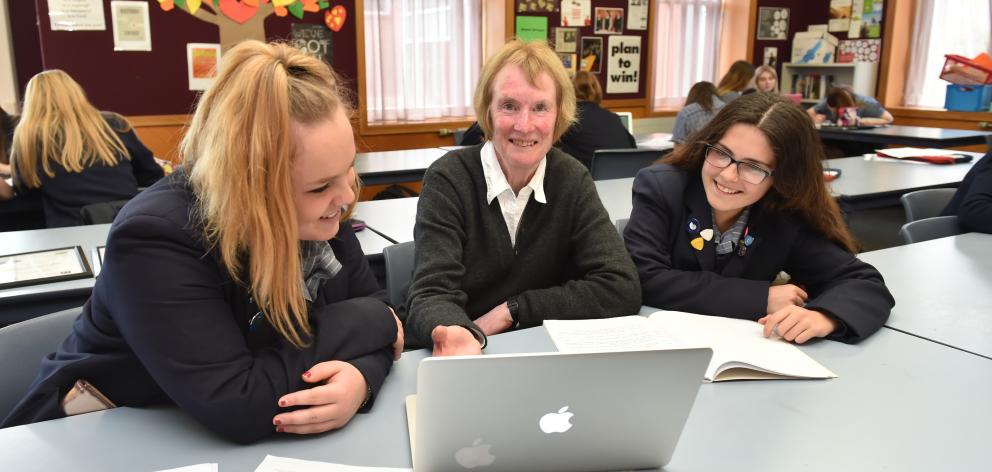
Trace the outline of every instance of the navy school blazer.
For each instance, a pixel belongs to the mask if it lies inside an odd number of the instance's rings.
[[[843,248],[814,232],[798,217],[764,211],[760,201],[752,206],[746,233],[754,239],[741,256],[737,247],[721,270],[717,271],[715,243],[705,242],[701,251],[694,249],[690,243],[698,236],[700,230],[713,227],[712,214],[698,173],[690,173],[667,164],[655,164],[640,171],[634,179],[632,213],[624,232],[624,240],[639,273],[644,304],[663,309],[756,320],[766,315],[768,288],[781,270],[791,275],[791,283],[804,287],[809,296],[806,308],[823,312],[842,324],[829,338],[849,343],[859,342],[878,330],[888,317],[895,302],[878,271]],[[698,221],[698,228],[690,229],[689,221]]]
[[[349,362],[363,374],[375,395],[392,365],[392,343],[396,338],[396,323],[348,221],[341,224],[337,236],[329,243],[343,267],[336,276],[325,281],[308,313],[313,333],[309,346],[301,350],[288,343],[263,320],[251,323],[258,309],[245,285],[231,280],[217,253],[202,240],[202,226],[193,215],[194,196],[181,170],[133,198],[115,220],[108,237],[106,262],[80,317],[56,352],[42,360],[41,371],[28,393],[2,423],[4,427],[63,417],[60,401],[77,379],[86,379],[118,406],[136,407],[174,403],[217,434],[243,444],[273,433],[272,418],[281,411],[276,402],[282,395],[314,386],[302,381],[302,373],[319,362],[336,359]]]

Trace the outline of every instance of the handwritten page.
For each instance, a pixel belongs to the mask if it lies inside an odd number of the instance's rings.
[[[660,349],[676,349],[688,346],[676,339],[669,333],[650,323],[643,317],[635,315],[615,318],[580,320],[544,320],[544,326],[559,352],[573,353],[626,351]]]
[[[255,470],[255,472],[412,472],[412,468],[364,467],[314,461],[311,461],[267,455],[263,461]]]

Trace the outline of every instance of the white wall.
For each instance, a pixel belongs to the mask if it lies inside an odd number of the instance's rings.
[[[10,23],[7,4],[9,0],[0,0],[0,36],[0,104],[7,112],[16,114],[19,113],[19,100],[17,88],[17,82],[12,43]]]

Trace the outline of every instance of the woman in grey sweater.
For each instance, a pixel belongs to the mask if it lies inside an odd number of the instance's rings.
[[[474,98],[478,122],[489,140],[483,144],[455,151],[437,161],[425,174],[415,227],[416,263],[408,297],[407,328],[414,342],[433,346],[434,355],[479,354],[487,336],[519,327],[539,326],[545,319],[592,318],[635,314],[640,308],[640,291],[636,271],[599,198],[588,171],[576,160],[551,146],[575,120],[575,96],[571,81],[554,52],[545,44],[510,41],[484,66]]]

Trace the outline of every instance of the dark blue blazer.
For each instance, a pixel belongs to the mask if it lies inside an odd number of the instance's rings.
[[[566,132],[562,137],[559,144],[559,148],[566,153],[576,158],[590,169],[594,151],[602,149],[629,149],[636,148],[636,141],[623,125],[618,115],[591,102],[581,100],[577,105],[577,120]]]
[[[958,189],[943,211],[942,215],[957,215],[959,219],[959,224],[964,231],[974,231],[986,233],[992,233],[992,151],[978,161],[966,175]]]
[[[91,296],[67,339],[41,363],[41,372],[28,393],[5,420],[3,427],[62,417],[60,400],[77,379],[86,379],[118,406],[136,407],[173,403],[222,436],[241,443],[257,440],[273,432],[272,418],[281,411],[276,402],[282,395],[310,387],[300,375],[318,362],[337,359],[351,362],[364,376],[376,394],[392,364],[392,343],[396,337],[396,324],[348,222],[341,224],[337,237],[329,242],[343,269],[323,285],[309,311],[313,335],[309,346],[301,350],[284,341],[264,320],[249,327],[258,309],[245,285],[234,281],[221,264],[217,252],[204,243],[202,223],[194,217],[194,196],[181,170],[136,196],[117,217],[108,236],[106,260]]]
[[[71,172],[56,163],[51,163],[55,176],[50,178],[39,166],[38,174],[41,182],[40,190],[28,189],[21,182],[17,184],[21,191],[31,192],[36,191],[41,192],[47,228],[81,225],[80,209],[84,206],[94,203],[130,199],[138,193],[138,188],[150,186],[163,177],[163,170],[155,161],[151,152],[140,141],[132,129],[121,133],[128,125],[122,122],[113,114],[103,114],[104,118],[122,141],[130,157],[118,156],[116,165],[108,166],[101,162],[86,168],[80,173]]]
[[[821,311],[843,324],[830,338],[850,343],[860,341],[878,330],[888,317],[894,302],[880,274],[870,265],[859,260],[845,249],[815,233],[800,218],[764,211],[760,203],[752,206],[747,229],[753,241],[742,257],[736,250],[719,270],[714,244],[707,241],[699,252],[690,245],[700,230],[689,230],[689,220],[696,219],[700,229],[713,228],[712,214],[698,173],[691,174],[667,164],[655,164],[638,172],[633,185],[633,211],[624,232],[625,242],[639,273],[644,304],[664,309],[756,320],[766,315],[768,289],[778,273],[783,270],[792,276],[791,282],[804,288],[809,295],[806,308]]]

